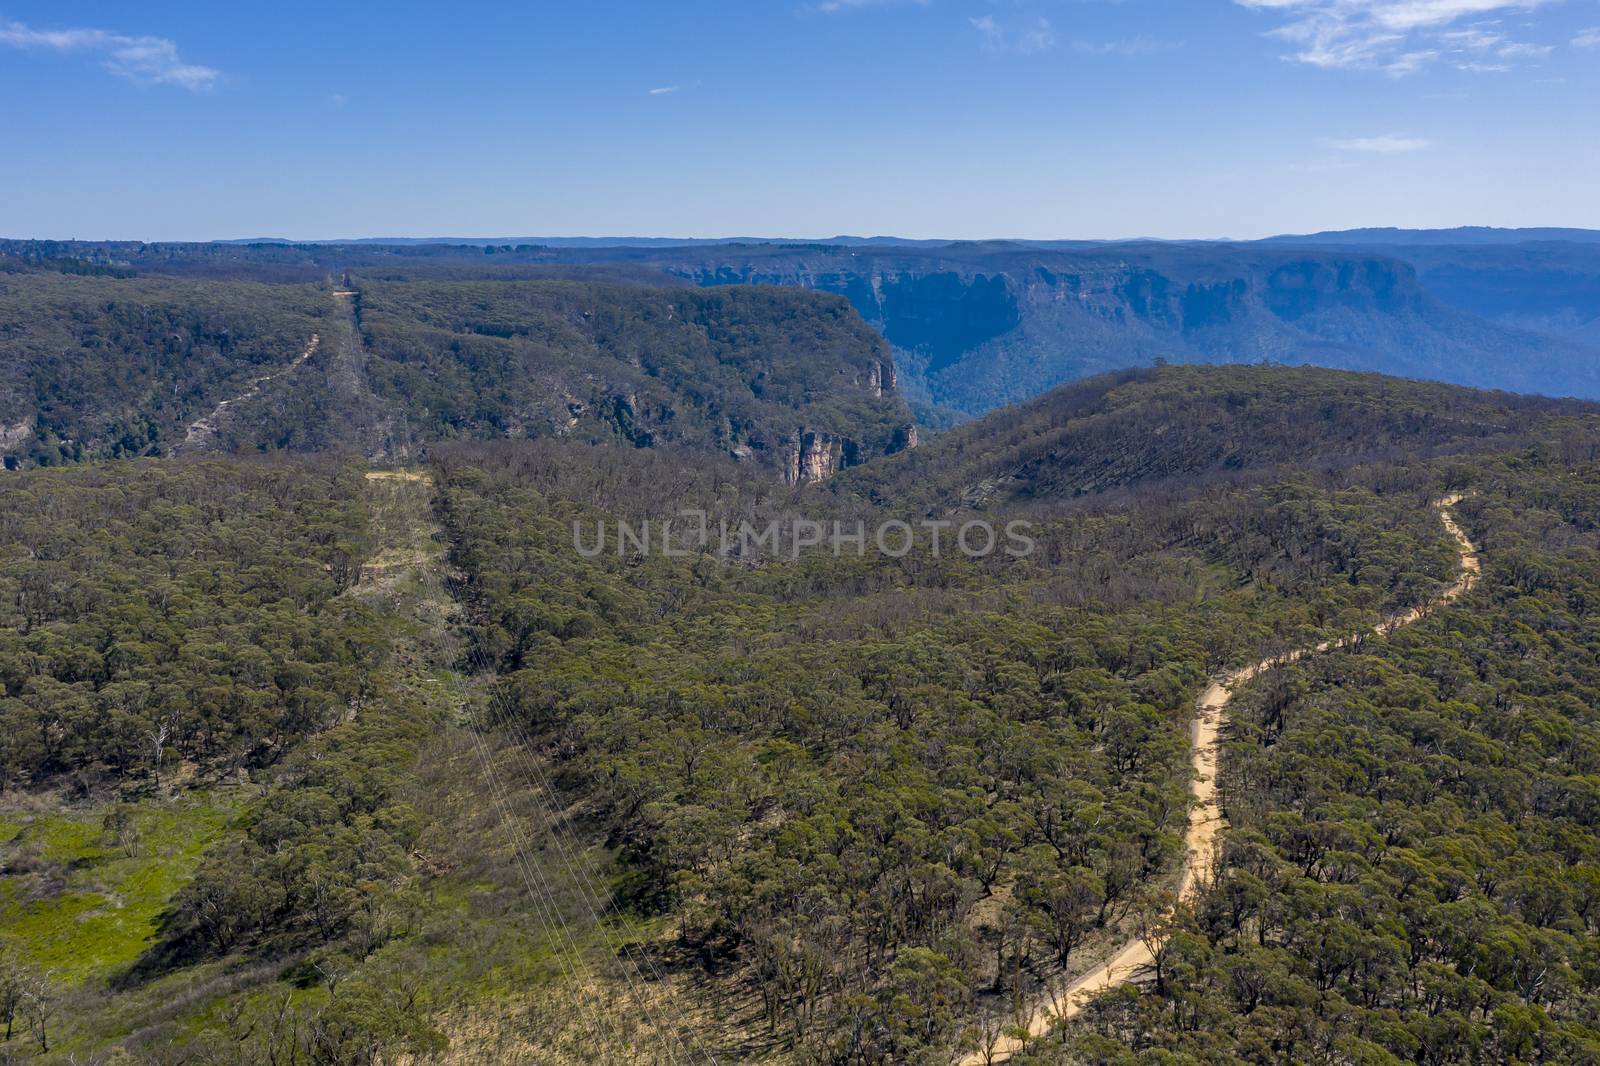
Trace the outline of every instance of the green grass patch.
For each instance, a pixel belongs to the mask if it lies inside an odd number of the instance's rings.
[[[191,793],[174,800],[148,801],[127,807],[126,830],[120,834],[105,829],[106,806],[48,813],[16,812],[5,815],[2,824],[15,850],[26,857],[18,863],[20,872],[0,884],[0,924],[43,968],[55,972],[59,981],[70,985],[106,975],[133,962],[145,948],[168,901],[191,877],[204,850],[218,838],[244,799],[239,792]]]

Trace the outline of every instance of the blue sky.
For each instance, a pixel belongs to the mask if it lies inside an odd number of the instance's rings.
[[[1364,225],[1600,225],[1600,0],[833,0],[646,3],[404,4],[0,3],[0,132],[9,157],[0,172],[0,236],[156,239],[405,235],[830,235],[842,233],[953,237],[1242,237]]]

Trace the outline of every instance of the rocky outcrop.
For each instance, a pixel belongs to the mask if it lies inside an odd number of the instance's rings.
[[[907,422],[895,428],[889,437],[865,448],[856,440],[822,430],[804,428],[784,439],[776,450],[780,475],[787,485],[808,484],[824,481],[842,469],[857,465],[873,454],[892,454],[917,447],[918,431],[915,422]],[[893,358],[885,357],[869,363],[866,386],[875,400],[894,395],[899,384]],[[732,448],[733,457],[743,460],[753,457],[757,453],[747,445]]]
[[[869,369],[868,387],[872,398],[880,398],[886,395],[893,395],[897,390],[898,382],[896,368],[892,359],[883,359],[871,365]]]
[[[20,451],[34,438],[35,421],[31,414],[15,423],[8,425],[0,425],[0,456],[4,457],[4,469],[16,469],[24,462],[20,457],[11,453]]]
[[[782,441],[775,450],[778,469],[783,482],[790,485],[822,482],[844,469],[858,465],[870,457],[870,450],[864,449],[857,441],[825,431],[802,429]],[[895,429],[881,454],[892,454],[916,448],[919,442],[917,425],[907,422]],[[755,447],[740,445],[731,448],[732,457],[741,461],[755,458],[764,446],[757,441]]]
[[[29,414],[14,424],[8,425],[0,425],[0,451],[9,451],[25,444],[33,438],[35,425],[34,416]]]
[[[824,481],[840,470],[855,464],[859,459],[859,447],[856,442],[825,432],[810,430],[802,430],[785,441],[779,451],[781,476],[786,484],[808,484]]]
[[[802,483],[813,483],[825,480],[842,467],[843,442],[827,434],[806,434],[802,436],[798,466],[798,481]]]

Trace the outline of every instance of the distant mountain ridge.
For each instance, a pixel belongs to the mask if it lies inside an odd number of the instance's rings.
[[[1410,229],[1394,227],[1371,227],[1300,234],[1279,234],[1261,238],[1163,238],[1148,236],[1097,239],[1079,238],[916,238],[887,235],[865,236],[842,234],[826,237],[758,236],[694,237],[648,236],[387,237],[296,239],[276,237],[236,238],[212,242],[219,244],[243,245],[262,244],[343,246],[354,245],[454,245],[468,247],[538,246],[548,248],[687,247],[723,245],[805,245],[939,247],[982,245],[1009,245],[1026,248],[1066,249],[1129,244],[1289,244],[1355,246],[1498,245],[1543,241],[1563,241],[1600,244],[1600,229],[1557,227],[1512,228],[1465,226],[1439,229]]]
[[[225,245],[352,246],[369,245],[402,247],[419,245],[567,248],[632,247],[679,247],[732,244],[828,244],[852,246],[897,245],[939,247],[953,242],[945,239],[920,239],[879,236],[837,235],[825,238],[730,237],[706,238],[650,236],[484,237],[377,237],[298,240],[274,237],[231,239],[211,242]]]
[[[1467,226],[1445,229],[1364,228],[1293,235],[1279,235],[1248,243],[1359,246],[1459,246],[1520,244],[1531,242],[1569,242],[1600,244],[1600,230],[1552,227],[1508,228]]]
[[[933,248],[747,245],[662,249],[615,248],[552,253],[563,262],[651,265],[701,285],[740,284],[801,286],[842,294],[895,347],[909,396],[923,404],[923,417],[937,419],[939,407],[971,415],[1028,398],[1065,381],[1162,360],[1177,363],[1301,363],[1553,395],[1600,396],[1600,353],[1579,337],[1552,337],[1471,314],[1436,298],[1419,281],[1415,267],[1394,256],[1360,249],[1310,249],[1257,245],[1139,243],[1075,249],[1039,249],[998,242]]]
[[[925,426],[936,428],[1095,373],[1155,363],[1301,363],[1545,394],[1600,397],[1600,231],[1467,229],[1434,231],[1362,230],[1244,242],[909,242],[894,238],[841,237],[817,242],[682,242],[660,238],[560,238],[561,248],[523,237],[501,243],[447,244],[420,238],[407,243],[291,244],[168,244],[0,241],[0,271],[17,262],[25,269],[237,278],[281,282],[322,282],[349,269],[385,277],[499,280],[582,276],[586,279],[716,286],[742,283],[818,289],[841,295],[892,344],[903,391]]]

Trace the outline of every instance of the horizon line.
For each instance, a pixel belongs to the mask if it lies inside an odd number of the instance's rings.
[[[1149,243],[1168,244],[1229,244],[1361,234],[1444,234],[1455,233],[1536,234],[1544,232],[1600,236],[1600,228],[1549,225],[1531,226],[1502,226],[1466,224],[1448,227],[1369,226],[1267,234],[1259,237],[1214,236],[1168,237],[1145,235],[1118,237],[1012,237],[994,236],[974,238],[905,236],[885,233],[870,235],[839,233],[825,237],[735,235],[719,236],[553,234],[518,236],[495,235],[379,236],[295,238],[273,236],[217,237],[201,239],[159,238],[3,237],[5,241],[80,244],[136,243],[145,245],[188,244],[379,245],[425,244],[479,246],[558,246],[563,243],[621,246],[634,245],[777,245],[898,244],[940,246],[990,244],[1042,245],[1060,244],[1105,245]]]

